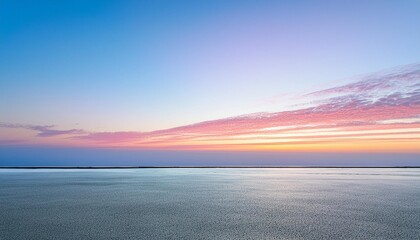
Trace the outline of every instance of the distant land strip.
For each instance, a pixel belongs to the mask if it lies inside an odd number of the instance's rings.
[[[203,168],[246,168],[244,169],[251,168],[420,168],[420,166],[0,166],[0,169],[153,169],[182,168],[191,169],[198,168],[196,169]]]

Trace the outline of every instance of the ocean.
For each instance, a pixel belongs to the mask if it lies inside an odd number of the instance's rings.
[[[0,169],[0,240],[17,239],[420,239],[420,169],[390,168],[274,168],[173,168],[157,169],[16,169]]]

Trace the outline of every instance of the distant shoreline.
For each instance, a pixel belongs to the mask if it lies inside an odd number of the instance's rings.
[[[169,169],[171,168],[175,169],[179,168],[192,169],[197,168],[195,169],[205,168],[203,169],[210,168],[227,168],[225,169],[234,168],[242,168],[246,169],[253,168],[272,168],[270,169],[281,168],[420,168],[420,166],[0,166],[0,169]]]

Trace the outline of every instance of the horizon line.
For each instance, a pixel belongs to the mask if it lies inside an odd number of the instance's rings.
[[[331,165],[327,166],[315,166],[309,165],[311,166],[0,166],[0,169],[137,169],[156,169],[163,168],[161,169],[174,168],[186,168],[190,169],[195,168],[255,168],[420,168],[420,164],[419,166],[335,166]]]

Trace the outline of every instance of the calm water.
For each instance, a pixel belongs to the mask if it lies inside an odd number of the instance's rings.
[[[420,239],[420,169],[131,169],[127,170],[0,170],[0,239],[277,239]]]

